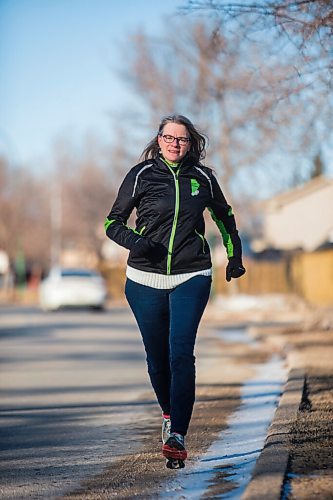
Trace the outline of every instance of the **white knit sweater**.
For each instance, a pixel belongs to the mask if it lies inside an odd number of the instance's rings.
[[[126,273],[127,278],[135,282],[152,288],[161,289],[171,289],[185,282],[191,278],[198,275],[208,276],[212,276],[212,270],[211,268],[204,270],[187,273],[178,274],[174,275],[167,275],[149,272],[142,271],[129,266],[127,266]]]

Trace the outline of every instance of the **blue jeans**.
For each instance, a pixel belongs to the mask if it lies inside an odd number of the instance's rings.
[[[127,279],[125,289],[126,297],[135,317],[142,336],[147,358],[148,371],[150,379],[163,413],[171,415],[171,431],[186,435],[191,417],[195,398],[195,366],[194,347],[198,326],[209,298],[211,283],[211,277],[198,275],[173,289],[161,290],[142,285]]]

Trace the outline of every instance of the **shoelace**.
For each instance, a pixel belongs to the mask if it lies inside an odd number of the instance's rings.
[[[184,445],[184,436],[180,435],[182,434],[176,433],[172,433],[171,432],[170,437],[172,437],[178,441],[183,447]]]

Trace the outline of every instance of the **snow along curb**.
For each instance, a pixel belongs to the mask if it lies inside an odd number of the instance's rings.
[[[280,500],[290,453],[290,443],[292,426],[295,424],[298,412],[302,399],[305,381],[305,371],[302,367],[290,371],[288,375],[288,379],[272,422],[269,428],[264,447],[256,463],[251,480],[242,496],[242,500]]]

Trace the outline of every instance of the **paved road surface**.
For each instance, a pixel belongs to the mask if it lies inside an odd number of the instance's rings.
[[[170,473],[162,462],[158,440],[160,412],[150,387],[146,371],[144,350],[135,322],[128,308],[112,307],[108,312],[66,311],[55,313],[42,313],[38,309],[2,307],[0,309],[0,353],[1,358],[0,387],[1,391],[0,414],[0,495],[1,499],[54,498],[77,490],[76,498],[108,498],[114,494],[121,498],[124,491],[131,495],[152,493],[155,486],[159,492],[166,491],[162,481],[168,481]],[[255,373],[254,365],[267,362],[271,355],[263,349],[237,340],[237,329],[230,329],[234,342],[223,342],[216,331],[202,324],[197,345],[197,400],[188,439],[190,454],[188,469],[214,440],[222,429],[227,427],[228,418],[239,405],[242,384]],[[219,469],[215,488],[230,490],[231,486],[228,476],[229,465],[224,476]]]
[[[66,311],[53,314],[42,313],[35,309],[2,307],[0,313],[1,379],[0,431],[1,455],[0,475],[2,484],[0,491],[1,498],[46,497],[57,494],[88,476],[95,474],[116,455],[121,453],[123,441],[135,449],[135,440],[128,440],[128,433],[133,432],[134,420],[150,406],[155,406],[146,374],[144,351],[133,320],[127,309],[116,308],[106,313],[74,312]]]

